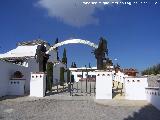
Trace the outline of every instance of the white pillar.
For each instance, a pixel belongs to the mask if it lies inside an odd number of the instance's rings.
[[[40,97],[44,97],[45,96],[46,86],[46,74],[45,74],[42,72],[37,72],[35,73],[31,73],[30,89],[30,96]]]
[[[101,71],[97,71],[96,74],[96,99],[112,99],[112,74],[111,72]]]

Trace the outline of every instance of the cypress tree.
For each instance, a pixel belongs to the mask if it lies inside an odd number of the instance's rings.
[[[59,60],[58,50],[58,46],[57,48],[55,48],[57,52],[57,60]],[[55,43],[56,45],[59,41],[58,38],[56,38]]]
[[[65,81],[64,80],[64,67],[60,67],[60,85],[63,86]]]
[[[71,82],[70,81],[70,71],[71,70],[67,69],[67,83]]]
[[[63,54],[62,63],[67,65],[67,58],[66,53],[66,49],[64,48]]]
[[[51,91],[53,82],[53,63],[52,62],[48,62],[47,65],[47,77],[46,86],[46,90],[47,90]]]

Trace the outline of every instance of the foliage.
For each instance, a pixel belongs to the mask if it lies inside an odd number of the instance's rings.
[[[75,62],[72,62],[71,68],[77,68],[77,66]]]
[[[46,88],[47,90],[51,91],[53,82],[53,63],[52,62],[48,62],[47,65],[47,75]]]
[[[66,49],[64,48],[63,54],[62,63],[67,65],[67,58],[66,53]]]
[[[70,81],[70,71],[71,70],[67,69],[67,83],[71,82]]]
[[[153,65],[153,66],[146,69],[142,71],[142,75],[149,75],[154,74],[155,75],[160,74],[160,64],[156,64],[158,65]]]
[[[58,46],[56,49],[57,53],[57,60],[59,60],[58,50]],[[55,43],[56,45],[59,41],[58,38],[56,38]]]
[[[74,83],[74,75],[71,75],[71,82]]]
[[[64,67],[61,67],[60,70],[60,85],[63,86],[65,81],[64,80]]]
[[[56,38],[55,43],[56,45],[59,41],[58,40],[58,38]],[[58,50],[58,47],[55,49]]]

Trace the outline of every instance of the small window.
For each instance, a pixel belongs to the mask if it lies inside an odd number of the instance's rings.
[[[140,80],[137,80],[137,82],[140,82]]]
[[[130,82],[128,79],[127,82]]]
[[[107,76],[110,76],[110,74],[107,74]]]
[[[99,76],[100,76],[100,74],[96,75]]]
[[[102,76],[105,76],[105,74],[102,74]]]
[[[34,78],[34,76],[31,77]]]
[[[135,80],[132,80],[132,82],[135,82]]]

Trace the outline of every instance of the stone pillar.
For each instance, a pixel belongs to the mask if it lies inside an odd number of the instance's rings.
[[[30,96],[39,97],[44,97],[45,96],[46,86],[46,74],[43,72],[38,72],[34,73],[31,73],[30,88]]]
[[[96,99],[112,99],[112,74],[111,72],[103,71],[97,71],[96,74]]]

